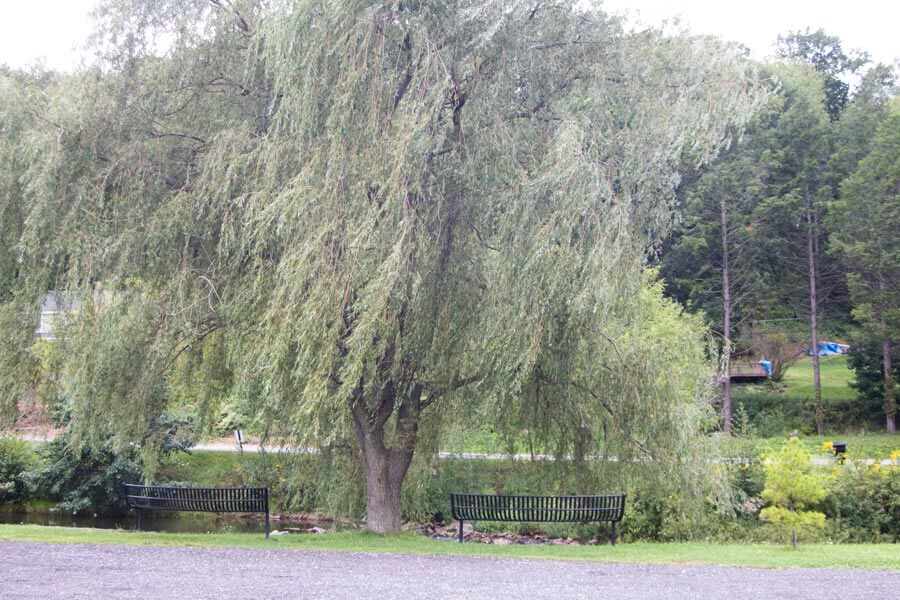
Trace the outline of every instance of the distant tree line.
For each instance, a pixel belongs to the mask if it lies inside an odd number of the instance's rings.
[[[776,360],[774,377],[784,374],[778,359],[791,344],[796,354],[823,341],[823,332],[849,340],[856,352],[852,361],[865,405],[877,407],[869,414],[883,421],[888,432],[895,433],[895,390],[897,342],[900,338],[900,166],[896,72],[884,64],[872,65],[864,53],[844,52],[839,39],[818,31],[805,31],[778,38],[779,59],[759,66],[772,91],[767,102],[718,162],[685,178],[679,192],[683,202],[682,225],[664,242],[660,260],[668,292],[692,311],[705,313],[721,339],[723,373],[727,374],[733,353],[748,349]],[[824,429],[818,354],[813,353],[816,426],[820,435]],[[730,379],[723,376],[722,418],[728,431],[732,413]],[[872,371],[879,372],[878,385],[872,384]]]

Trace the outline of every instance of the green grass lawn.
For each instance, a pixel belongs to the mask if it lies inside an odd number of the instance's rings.
[[[503,440],[500,435],[491,431],[487,426],[479,429],[459,430],[453,432],[451,441],[446,442],[440,449],[444,452],[457,452],[495,454],[529,454],[529,449],[524,440],[518,438],[514,440],[511,445]]]
[[[812,456],[830,456],[830,454],[822,451],[822,443],[827,442],[847,442],[847,457],[851,459],[873,459],[880,460],[889,458],[891,452],[900,450],[900,437],[886,434],[836,434],[823,436],[811,435],[800,435],[799,439]],[[788,440],[787,435],[782,437],[760,438],[751,439],[752,446],[757,454],[778,448]]]
[[[856,391],[851,388],[850,384],[854,379],[854,372],[849,368],[846,356],[842,355],[820,357],[820,376],[823,399],[834,401],[843,400],[853,400],[856,396]],[[814,398],[812,359],[805,357],[790,367],[785,373],[783,380],[786,398],[801,399]]]
[[[257,548],[300,551],[304,550],[476,556],[654,564],[688,564],[778,568],[800,567],[813,568],[858,568],[900,570],[900,546],[888,544],[840,545],[809,544],[793,549],[789,546],[750,544],[678,543],[638,543],[607,546],[496,545],[435,540],[410,532],[397,535],[383,536],[362,532],[338,532],[321,535],[299,534],[272,537],[267,543],[260,534],[176,534],[18,525],[0,525],[0,540],[13,541],[110,544],[146,546],[223,547]]]
[[[808,435],[816,431],[812,364],[810,358],[804,357],[786,371],[783,381],[777,384],[769,382],[762,384],[742,384],[734,388],[735,423],[738,428],[747,423],[760,437],[785,436],[793,429]],[[856,375],[848,366],[848,356],[829,356],[821,358],[822,403],[826,436],[816,441],[832,440],[848,437],[848,433],[861,434],[884,431],[883,417],[876,418],[867,412],[866,403],[857,398],[857,391],[851,387]],[[883,440],[861,436],[868,439],[854,439],[855,443],[852,447],[867,453],[869,457],[885,457]]]

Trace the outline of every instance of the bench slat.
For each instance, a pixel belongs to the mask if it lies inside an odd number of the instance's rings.
[[[138,511],[138,528],[140,528],[141,510],[207,512],[266,513],[266,538],[269,538],[269,521],[268,488],[201,488],[124,484],[126,502],[129,507]]]
[[[531,521],[535,522],[550,521],[570,522],[619,520],[624,507],[624,495],[606,496],[562,497],[557,498],[535,497],[532,501],[527,497],[509,497],[490,495],[457,495],[452,504],[454,519],[461,518],[468,520],[518,522]]]
[[[201,497],[189,488],[185,488],[184,494],[138,494],[130,493],[126,495],[128,505],[132,508],[152,508],[158,510],[192,511],[197,512],[265,512],[266,508],[265,498],[238,498],[232,491],[218,498]]]
[[[601,522],[611,522],[613,529],[613,543],[615,543],[615,524],[622,519],[624,512],[625,494],[570,496],[465,494],[451,493],[451,507],[453,518],[460,521],[460,541],[462,541],[462,522],[466,520],[474,521],[523,522],[573,522],[578,523]]]

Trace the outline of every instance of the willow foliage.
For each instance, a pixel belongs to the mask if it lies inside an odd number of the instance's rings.
[[[212,408],[227,393],[247,396],[272,434],[323,447],[357,447],[367,479],[369,528],[388,531],[399,526],[399,490],[416,449],[439,436],[450,422],[491,420],[510,435],[523,435],[561,455],[615,455],[621,459],[653,457],[661,480],[674,470],[685,475],[702,405],[703,353],[700,326],[667,303],[643,270],[645,253],[670,226],[679,161],[689,155],[698,165],[711,160],[757,103],[759,93],[739,54],[713,40],[624,32],[615,20],[573,2],[412,1],[189,2],[109,2],[97,42],[106,68],[85,71],[59,85],[35,137],[22,207],[29,214],[16,251],[35,273],[54,273],[47,284],[82,291],[82,307],[68,329],[65,381],[79,426],[134,437],[170,400],[168,390],[196,377],[206,383],[196,394]]]

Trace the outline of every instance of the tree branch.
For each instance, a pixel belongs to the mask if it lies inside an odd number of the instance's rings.
[[[392,100],[391,106],[388,112],[383,129],[388,127],[398,107],[408,90],[413,77],[414,69],[411,56],[412,44],[410,34],[411,33],[407,32],[402,43],[401,48],[402,52],[406,59],[406,69],[404,75]]]
[[[431,405],[437,400],[449,391],[454,391],[483,379],[484,375],[474,375],[460,379],[454,379],[454,382],[447,388],[436,390],[429,392],[428,397],[420,402],[420,408],[423,409]],[[427,384],[423,384],[423,386],[427,386]]]
[[[238,29],[242,36],[247,37],[252,37],[253,33],[249,24],[240,12],[233,5],[229,0],[208,0],[214,7],[232,12],[236,18],[236,24]]]

